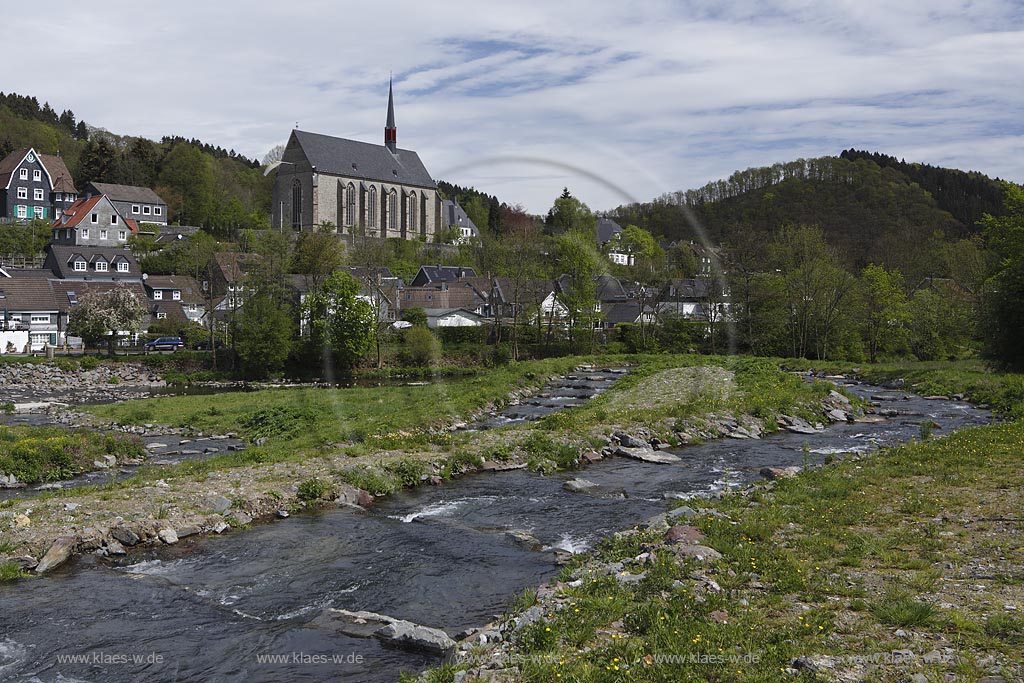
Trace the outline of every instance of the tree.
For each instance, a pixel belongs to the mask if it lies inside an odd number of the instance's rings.
[[[303,313],[311,328],[310,340],[313,345],[323,349],[325,359],[329,357],[338,373],[345,377],[350,377],[355,366],[367,351],[373,339],[376,326],[373,309],[370,303],[359,296],[360,285],[351,275],[342,271],[336,271],[329,276],[321,289],[307,295]]]
[[[173,218],[183,225],[209,225],[212,213],[214,200],[214,177],[212,165],[212,158],[198,148],[186,143],[178,143],[173,146],[163,159],[157,182],[162,188],[167,188],[169,196],[161,194],[168,203]]]
[[[487,231],[489,227],[489,206],[485,199],[481,196],[473,196],[465,200],[465,204],[463,208],[469,218],[473,223],[482,233]]]
[[[507,213],[500,238],[495,240],[486,251],[492,260],[495,272],[509,280],[509,290],[503,293],[512,315],[512,360],[519,360],[519,339],[520,327],[528,308],[536,304],[537,293],[532,283],[542,275],[543,251],[544,243],[537,224],[531,219],[524,220],[525,212]],[[491,311],[496,319],[501,312]]]
[[[96,343],[107,338],[109,355],[114,355],[115,342],[119,337],[128,336],[138,330],[145,313],[143,306],[135,295],[124,285],[119,285],[102,293],[88,292],[82,295],[71,311],[67,331],[68,335],[82,337],[85,343]]]
[[[561,196],[555,200],[553,207],[548,212],[545,224],[549,232],[556,234],[571,232],[579,232],[590,238],[592,242],[596,244],[596,218],[586,205],[571,195],[566,187]]]
[[[567,310],[571,346],[575,347],[584,333],[589,333],[592,346],[594,325],[598,316],[597,309],[598,303],[595,278],[601,271],[603,260],[598,252],[594,243],[584,232],[572,231],[556,237],[556,265],[563,275],[567,276],[558,298]]]
[[[993,362],[1010,369],[1024,369],[1024,344],[1020,343],[1024,335],[1024,188],[1006,182],[1006,215],[997,217],[986,213],[980,222],[989,245],[1001,259],[985,283],[983,313],[981,327],[984,355]]]
[[[344,248],[335,233],[335,226],[330,223],[323,223],[316,230],[300,233],[294,248],[292,259],[292,272],[302,274],[305,278],[307,288],[311,291],[318,291],[326,281],[329,275],[342,264],[344,256]]]
[[[867,347],[869,359],[872,363],[877,362],[879,352],[895,350],[904,339],[910,313],[902,275],[898,270],[887,270],[881,266],[871,264],[863,270],[859,284],[860,304],[859,322],[861,334]]]
[[[281,372],[290,352],[294,333],[294,323],[290,304],[284,300],[270,287],[258,289],[248,296],[236,321],[235,344],[244,374],[251,378],[262,378]]]

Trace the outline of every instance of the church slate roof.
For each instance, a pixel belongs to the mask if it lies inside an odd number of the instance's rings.
[[[307,159],[317,172],[373,181],[410,185],[435,189],[437,184],[430,176],[416,152],[399,148],[394,155],[384,146],[298,130],[294,130],[292,134],[301,147]]]

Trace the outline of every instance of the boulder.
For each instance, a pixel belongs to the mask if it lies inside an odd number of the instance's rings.
[[[704,535],[697,527],[689,525],[676,525],[670,527],[666,532],[664,537],[666,542],[672,544],[678,543],[695,544],[704,539]]]
[[[217,514],[222,514],[231,508],[232,504],[226,497],[219,495],[212,495],[207,497],[206,501],[206,508],[211,511]]]
[[[674,545],[672,551],[680,558],[693,558],[701,561],[716,560],[722,557],[721,553],[709,547],[698,545]]]
[[[788,467],[765,467],[761,469],[759,473],[764,479],[775,480],[795,477],[800,472],[800,468],[796,466],[790,466]]]
[[[563,483],[562,488],[567,491],[572,492],[583,492],[598,488],[597,484],[586,479],[574,478]]]
[[[627,448],[636,448],[645,449],[649,447],[648,443],[644,440],[633,436],[627,433],[621,431],[617,431],[612,435],[618,442],[620,446]]]
[[[614,450],[613,454],[617,456],[630,458],[647,462],[661,464],[668,464],[681,461],[679,457],[663,451],[658,451],[648,448],[630,448],[621,446]]]
[[[686,519],[690,519],[697,516],[697,512],[692,508],[688,506],[682,506],[672,510],[667,513],[667,517],[670,519],[677,519],[681,517]]]
[[[78,537],[69,535],[65,535],[57,538],[53,543],[35,568],[35,574],[42,574],[66,562],[72,555],[78,542]]]
[[[504,533],[508,538],[517,544],[531,550],[538,551],[544,546],[537,538],[528,532],[523,530],[509,530]]]
[[[442,655],[453,649],[456,645],[455,641],[442,630],[423,626],[402,620],[396,620],[383,626],[375,632],[374,636],[387,644],[404,649],[428,652],[434,654]]]
[[[839,409],[833,409],[828,412],[828,417],[832,420],[838,422],[844,422],[849,421],[850,417],[847,412]]]
[[[158,536],[162,542],[169,545],[177,543],[179,538],[175,530],[170,528],[165,528],[158,531]]]
[[[110,535],[122,544],[129,547],[136,545],[141,541],[140,537],[132,530],[122,526],[118,526],[111,530]]]
[[[200,533],[200,529],[197,525],[192,524],[188,525],[185,525],[176,529],[175,532],[179,540]]]
[[[337,486],[337,494],[334,502],[339,505],[355,505],[361,507],[369,507],[374,502],[374,497],[369,492],[347,484],[342,483]]]

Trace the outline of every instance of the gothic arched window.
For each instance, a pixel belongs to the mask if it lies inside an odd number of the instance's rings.
[[[367,220],[368,227],[376,227],[376,214],[377,192],[375,187],[371,185],[368,195]]]
[[[292,228],[297,231],[301,230],[302,226],[302,188],[299,179],[294,179],[292,186]]]
[[[357,213],[356,208],[357,204],[356,199],[356,189],[353,183],[349,182],[346,193],[346,215],[347,225],[352,226],[357,225]]]
[[[388,200],[388,229],[393,231],[398,229],[398,212],[397,193],[393,188],[390,192]]]
[[[416,231],[417,227],[416,217],[417,213],[416,209],[417,205],[416,197],[417,197],[415,192],[411,192],[407,199],[407,228],[410,234]]]

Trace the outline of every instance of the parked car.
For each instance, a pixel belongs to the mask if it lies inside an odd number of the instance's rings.
[[[160,337],[145,344],[143,349],[147,352],[165,350],[174,351],[185,346],[180,336],[167,336]]]

